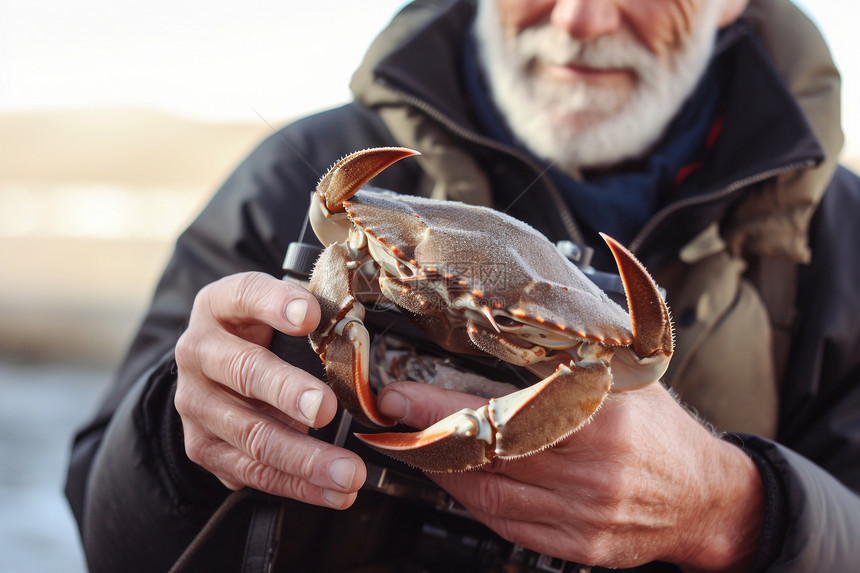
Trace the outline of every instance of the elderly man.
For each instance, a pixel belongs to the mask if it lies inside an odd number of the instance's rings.
[[[441,0],[410,4],[380,36],[352,81],[355,103],[296,122],[262,144],[236,171],[179,241],[144,324],[99,415],[76,438],[67,489],[92,571],[225,570],[367,571],[574,570],[574,563],[655,571],[848,571],[860,561],[854,537],[860,526],[860,294],[860,266],[850,247],[859,244],[860,183],[835,163],[840,143],[838,78],[819,34],[792,5],[774,0],[582,0]],[[421,150],[420,159],[396,164],[377,178],[378,186],[406,193],[494,206],[531,224],[553,241],[565,239],[596,248],[594,266],[612,271],[597,234],[604,231],[630,247],[666,289],[676,324],[676,354],[661,384],[609,396],[591,423],[553,448],[523,459],[493,463],[475,472],[422,475],[330,435],[338,404],[303,336],[315,329],[321,313],[314,297],[298,284],[277,280],[286,245],[299,239],[308,196],[325,167],[353,150],[397,144]],[[381,412],[412,427],[423,427],[464,406],[478,407],[483,399],[404,380],[379,392]],[[269,352],[275,330],[293,336]]]

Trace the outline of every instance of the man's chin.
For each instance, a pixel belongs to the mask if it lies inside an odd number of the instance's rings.
[[[569,134],[568,138],[572,138],[576,136],[581,136],[600,132],[603,126],[607,125],[612,120],[612,116],[616,111],[611,112],[591,110],[584,110],[573,113],[564,113],[560,112],[550,115],[551,125],[561,132]]]
[[[533,121],[526,127],[521,125],[519,131],[521,141],[538,156],[549,161],[563,171],[575,175],[584,170],[599,169],[632,159],[653,138],[642,132],[642,125],[631,125],[630,120],[621,121],[619,117],[613,113],[590,111],[585,111],[574,113],[548,112],[535,109],[535,118],[543,112],[545,119],[542,121]],[[631,137],[640,143],[631,145]]]

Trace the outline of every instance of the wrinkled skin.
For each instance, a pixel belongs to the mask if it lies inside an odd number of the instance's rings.
[[[746,571],[757,544],[760,525],[761,483],[755,466],[739,449],[716,438],[683,410],[662,386],[654,384],[637,391],[609,395],[599,413],[589,424],[554,447],[520,460],[497,461],[477,472],[427,474],[480,520],[507,539],[536,550],[579,563],[628,567],[657,560],[675,563],[690,571]],[[384,413],[414,427],[424,427],[465,404],[475,408],[482,403],[481,399],[421,384],[400,381],[383,390],[379,405]]]
[[[183,422],[186,451],[190,459],[214,474],[229,489],[248,487],[317,505],[339,508],[351,506],[366,475],[365,465],[356,454],[306,436],[308,428],[329,424],[337,411],[337,400],[328,386],[307,373],[281,360],[268,350],[274,329],[295,336],[305,336],[317,326],[320,314],[316,299],[302,287],[259,273],[243,273],[226,277],[205,287],[196,297],[188,328],[176,345],[178,376],[175,404]]]

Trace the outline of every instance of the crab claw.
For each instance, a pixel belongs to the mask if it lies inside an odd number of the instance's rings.
[[[394,147],[385,147],[362,150],[346,156],[333,165],[319,181],[311,199],[309,210],[309,219],[311,226],[321,243],[326,246],[347,240],[351,226],[343,203],[352,197],[370,180],[398,160],[420,153],[411,149]]]
[[[361,321],[347,317],[336,325],[332,339],[328,341],[325,352],[326,370],[327,378],[340,403],[351,412],[357,421],[368,427],[381,427],[392,426],[395,422],[382,414],[377,408],[376,397],[370,388],[368,367],[369,361],[369,334]]]
[[[316,192],[325,203],[326,208],[333,213],[344,211],[343,202],[351,197],[370,180],[397,161],[410,156],[419,154],[419,152],[406,148],[394,147],[380,147],[355,152],[341,159],[322,177],[317,186]]]
[[[522,457],[550,447],[579,429],[595,412],[609,391],[611,379],[606,364],[599,360],[559,365],[554,373],[536,384],[499,398],[491,399],[487,405],[476,410],[464,409],[445,418],[421,432],[405,433],[356,434],[364,443],[389,456],[429,472],[450,472],[471,470],[491,462],[494,458],[511,459]]]
[[[622,245],[607,235],[601,233],[615,259],[623,283],[632,325],[633,341],[633,351],[620,352],[612,359],[613,386],[618,390],[628,390],[638,388],[657,380],[665,373],[672,355],[674,346],[672,326],[669,312],[653,279],[639,260]]]
[[[429,472],[438,472],[465,471],[479,467],[488,463],[495,457],[493,445],[494,435],[488,412],[489,407],[485,406],[477,410],[465,409],[452,414],[420,432],[392,432],[372,434],[355,434],[361,441],[380,452],[400,461]]]

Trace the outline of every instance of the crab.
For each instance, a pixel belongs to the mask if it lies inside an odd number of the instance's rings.
[[[313,230],[325,248],[314,265],[309,287],[321,306],[321,324],[308,338],[324,363],[328,382],[345,408],[363,425],[379,428],[397,425],[380,412],[368,381],[370,336],[364,324],[365,304],[386,300],[397,306],[437,344],[449,352],[492,356],[532,372],[540,382],[493,399],[477,410],[464,409],[419,432],[357,433],[368,446],[427,472],[465,471],[481,467],[497,458],[512,459],[538,452],[565,439],[591,419],[610,391],[633,390],[658,380],[665,372],[674,349],[670,315],[656,285],[642,264],[617,241],[603,235],[614,257],[623,282],[629,313],[612,300],[538,231],[508,215],[489,208],[362,189],[367,182],[395,162],[419,152],[394,147],[360,150],[338,161],[321,179],[312,197],[309,216]],[[379,278],[370,285],[355,286],[371,275]]]

